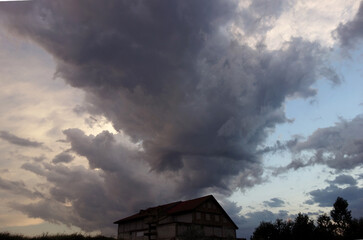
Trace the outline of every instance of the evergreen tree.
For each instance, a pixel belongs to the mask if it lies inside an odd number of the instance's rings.
[[[363,239],[363,218],[357,219],[352,219],[351,213],[348,209],[348,203],[345,199],[338,197],[330,213],[331,218],[326,214],[320,215],[317,220],[317,225],[315,226],[313,220],[309,219],[308,215],[300,213],[297,216],[294,221],[284,221],[281,219],[277,219],[273,224],[270,222],[261,222],[259,226],[255,230],[250,240],[307,240],[305,239],[314,240],[314,239],[321,240],[344,240]]]
[[[316,239],[327,240],[331,239],[333,238],[332,229],[332,224],[331,220],[329,216],[325,214],[321,215],[320,215],[317,220],[317,225],[315,230],[315,234],[314,234]]]
[[[276,239],[277,234],[276,230],[274,226],[271,222],[261,222],[260,224],[255,230],[252,237],[251,236],[251,240],[272,240]]]
[[[292,235],[292,228],[294,224],[293,221],[284,221],[281,219],[277,219],[274,224],[274,227],[276,230],[278,237],[277,239],[282,240],[290,240]]]
[[[294,240],[298,240],[313,239],[315,226],[313,220],[310,220],[308,216],[308,215],[300,213],[299,213],[295,220],[294,224],[292,228],[292,235]]]
[[[363,219],[362,217],[358,219],[352,219],[350,228],[348,230],[346,233],[346,239],[363,239]]]
[[[330,214],[332,219],[334,222],[334,233],[339,237],[344,237],[344,236],[347,230],[348,231],[352,221],[351,213],[352,212],[348,210],[348,202],[344,199],[340,197],[338,197],[333,206],[333,210],[331,210]]]

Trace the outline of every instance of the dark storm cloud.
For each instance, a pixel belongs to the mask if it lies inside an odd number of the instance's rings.
[[[91,170],[80,166],[71,168],[61,164],[54,164],[33,162],[23,164],[22,168],[45,178],[49,185],[49,196],[36,203],[26,205],[22,204],[12,204],[13,208],[23,212],[30,217],[40,217],[50,222],[63,223],[77,226],[87,231],[98,229],[107,234],[115,233],[112,222],[147,207],[170,201],[180,200],[182,196],[174,192],[174,185],[170,185],[163,180],[158,180],[154,174],[149,172],[150,167],[135,156],[135,151],[132,151],[116,140],[115,135],[105,131],[95,136],[87,136],[79,129],[69,129],[64,131],[73,152],[88,159]]]
[[[36,191],[32,191],[28,189],[24,183],[20,181],[13,181],[4,179],[0,177],[0,191],[1,189],[11,193],[14,194],[27,197],[28,198],[34,199],[36,198],[43,197],[43,196],[40,192]]]
[[[218,169],[224,161],[230,169],[222,168],[219,179],[237,175],[252,166],[258,173],[250,175],[255,179],[261,171],[257,166],[260,160],[255,154],[256,147],[266,138],[268,129],[287,121],[283,111],[282,104],[287,96],[313,97],[317,91],[311,88],[323,66],[320,58],[323,53],[318,45],[296,39],[287,44],[285,50],[269,51],[258,51],[231,41],[226,32],[221,31],[235,16],[236,2],[202,1],[179,2],[175,1],[110,1],[106,3],[95,1],[42,1],[37,1],[22,8],[3,7],[8,11],[6,22],[12,30],[31,38],[52,53],[58,61],[58,74],[70,84],[87,91],[88,111],[103,114],[112,121],[116,129],[124,131],[136,142],[141,140],[145,153],[144,158],[155,171],[180,171],[186,166],[193,172],[207,166],[209,170]],[[185,176],[192,181],[200,174],[192,175]],[[106,164],[112,165],[115,160],[111,159]],[[226,188],[218,179],[219,187]],[[97,15],[97,21],[89,20]],[[206,185],[196,183],[197,188]],[[214,187],[215,180],[210,185]]]
[[[338,171],[353,169],[363,165],[363,116],[360,115],[349,121],[341,119],[335,126],[325,128],[321,128],[317,130],[304,141],[297,141],[293,144],[289,146],[290,150],[295,154],[295,159],[286,166],[278,168],[274,171],[274,174],[279,174],[292,169],[297,170],[297,169],[318,164],[323,164]],[[300,154],[308,152],[312,155],[309,157],[305,157]]]
[[[34,148],[40,147],[44,144],[43,143],[29,140],[24,138],[19,137],[10,133],[7,131],[0,131],[0,138],[12,144],[25,147],[36,147]]]
[[[86,231],[93,231],[98,228],[105,233],[110,234],[114,232],[112,222],[128,214],[132,214],[137,209],[151,205],[150,199],[145,199],[145,196],[151,196],[147,192],[147,185],[137,185],[128,179],[128,176],[121,177],[114,174],[106,174],[102,170],[91,171],[81,166],[70,168],[60,165],[28,163],[23,165],[23,169],[26,169],[40,176],[45,177],[50,184],[49,197],[43,199],[35,203],[29,204],[12,204],[13,208],[23,212],[30,217],[39,217],[51,222],[62,223],[69,225],[74,225],[80,227]]]
[[[337,197],[339,196],[347,200],[349,204],[349,210],[351,210],[354,217],[359,217],[363,216],[363,198],[362,200],[363,192],[363,188],[356,186],[351,186],[344,188],[337,186],[332,182],[327,188],[314,190],[309,193],[311,195],[311,199],[310,203],[316,203],[322,207],[332,207]]]
[[[71,150],[78,154],[87,158],[89,162],[91,169],[99,168],[111,172],[116,172],[123,168],[126,161],[131,162],[135,157],[133,156],[134,152],[122,145],[117,143],[115,139],[113,134],[109,133],[108,131],[104,131],[96,136],[88,136],[84,134],[84,132],[78,129],[66,129],[64,133],[71,145]]]
[[[263,171],[257,147],[265,141],[269,133],[276,125],[290,121],[285,116],[283,103],[287,97],[313,97],[317,92],[312,87],[316,80],[327,73],[323,60],[326,51],[318,44],[296,38],[286,43],[283,49],[271,51],[264,48],[255,49],[233,40],[229,31],[231,25],[238,17],[237,1],[122,1],[64,0],[60,1],[36,1],[23,4],[5,4],[0,6],[2,22],[14,33],[33,40],[53,55],[57,63],[57,76],[65,79],[69,85],[85,90],[87,102],[77,112],[87,111],[94,116],[103,115],[113,123],[114,127],[129,136],[133,142],[139,144],[140,149],[130,148],[118,142],[116,136],[106,131],[95,136],[88,136],[78,129],[69,129],[64,131],[73,152],[87,159],[92,170],[89,177],[83,169],[84,181],[100,169],[102,181],[89,185],[82,190],[66,181],[77,173],[63,166],[48,167],[47,171],[63,172],[62,178],[54,178],[50,172],[46,179],[55,186],[52,192],[54,201],[60,201],[68,195],[78,204],[72,205],[78,216],[90,214],[92,208],[102,209],[105,217],[113,211],[120,214],[144,205],[176,198],[185,198],[213,192],[229,195],[233,190],[247,188],[262,182]],[[70,216],[69,222],[78,226],[94,226],[99,214],[77,221]],[[32,216],[39,206],[18,207]],[[94,201],[88,202],[90,194],[98,188],[101,194]],[[276,9],[265,8],[274,16],[278,16],[281,6]],[[256,13],[260,13],[259,6],[252,4]],[[105,205],[102,198],[108,198]],[[128,198],[127,203],[119,201]]]
[[[281,207],[285,205],[285,202],[282,200],[278,198],[273,198],[268,201],[265,201],[263,202],[265,206],[267,206],[273,208],[277,207]]]
[[[74,156],[73,156],[66,151],[65,152],[61,152],[63,153],[58,154],[53,158],[52,162],[55,163],[67,163],[71,162],[74,158]]]
[[[335,30],[334,34],[336,34],[340,41],[343,46],[351,47],[357,42],[363,38],[363,1],[361,1],[359,9],[355,17],[350,21],[344,24],[340,24],[336,30]]]

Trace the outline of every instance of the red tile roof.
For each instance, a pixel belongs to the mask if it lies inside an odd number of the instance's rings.
[[[168,210],[169,209],[182,202],[180,202],[181,201],[177,202],[169,203],[167,204],[149,208],[142,210],[135,214],[119,220],[113,223],[115,223],[115,224],[131,220],[134,220],[147,217],[154,214],[155,212],[159,212],[157,213],[166,215]]]
[[[142,218],[146,218],[146,217],[155,215],[156,212],[159,216],[173,215],[179,213],[191,211],[195,209],[199,206],[206,201],[210,199],[212,200],[220,206],[218,202],[216,200],[212,195],[210,195],[186,201],[180,201],[167,204],[149,208],[144,210],[140,210],[140,212],[136,214],[130,216],[119,220],[113,223],[118,224],[120,224],[119,223]],[[238,228],[236,225],[233,221],[224,210],[222,207],[221,208],[225,214],[238,230]]]
[[[196,208],[208,199],[212,197],[213,198],[212,194],[207,196],[195,199],[184,201],[178,202],[180,203],[176,205],[170,209],[169,209],[167,213],[170,214],[174,214],[176,213],[190,211],[195,209]]]

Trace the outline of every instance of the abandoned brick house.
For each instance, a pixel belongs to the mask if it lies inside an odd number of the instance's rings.
[[[113,223],[118,224],[118,239],[129,240],[177,240],[190,229],[195,229],[207,237],[212,237],[216,239],[236,238],[236,229],[239,229],[236,225],[212,195],[186,201],[175,202],[142,210],[138,213],[119,220]]]

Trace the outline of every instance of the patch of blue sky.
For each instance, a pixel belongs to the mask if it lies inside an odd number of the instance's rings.
[[[306,138],[319,128],[323,128],[333,126],[342,119],[349,120],[363,113],[363,70],[361,64],[363,57],[363,48],[353,52],[348,56],[342,56],[340,50],[336,50],[331,53],[331,64],[333,68],[343,81],[339,84],[333,84],[325,79],[318,80],[312,87],[318,90],[316,97],[305,99],[298,98],[294,99],[288,99],[285,104],[285,110],[287,118],[295,120],[291,123],[287,123],[276,126],[275,131],[271,133],[265,144],[269,146],[274,144],[278,140],[282,142],[292,139],[296,134]]]
[[[264,183],[242,192],[238,191],[234,192],[230,198],[230,200],[237,202],[242,206],[242,214],[255,211],[260,211],[265,209],[273,212],[277,212],[282,209],[287,211],[291,214],[296,214],[299,212],[312,212],[320,210],[328,210],[315,205],[308,205],[304,202],[310,199],[309,192],[327,187],[328,183],[324,179],[328,179],[331,174],[329,170],[325,166],[319,165],[317,166],[304,168],[296,170],[292,170],[276,177],[271,177]],[[285,205],[278,208],[271,209],[263,204],[264,200],[278,198],[285,201]]]
[[[349,120],[363,113],[363,70],[361,65],[363,58],[363,48],[347,53],[340,49],[336,49],[331,52],[330,64],[343,81],[339,84],[333,84],[325,79],[321,79],[312,86],[318,90],[317,94],[314,98],[306,99],[297,98],[295,99],[288,99],[285,104],[285,108],[286,116],[290,119],[294,119],[293,123],[287,123],[276,126],[275,131],[271,133],[265,143],[265,146],[273,146],[277,141],[284,142],[292,139],[297,135],[301,136],[306,138],[319,128],[329,127],[333,126],[342,119]],[[325,188],[328,184],[325,179],[334,179],[338,173],[323,165],[316,165],[312,167],[307,167],[296,170],[291,170],[275,177],[271,174],[276,167],[285,166],[290,163],[294,156],[287,151],[280,151],[275,153],[268,153],[263,156],[263,162],[265,170],[264,176],[269,179],[265,183],[243,192],[237,191],[232,195],[230,199],[240,203],[243,207],[242,213],[244,214],[255,209],[260,210],[267,207],[263,206],[263,200],[278,197],[289,201],[283,208],[291,213],[298,211],[311,212],[320,210],[327,211],[330,209],[321,208],[316,205],[308,205],[303,202],[309,199],[309,192],[313,190]],[[358,176],[362,168],[349,171],[350,174]],[[304,152],[305,157],[309,157],[310,152]]]

